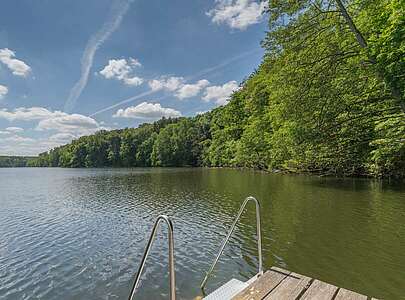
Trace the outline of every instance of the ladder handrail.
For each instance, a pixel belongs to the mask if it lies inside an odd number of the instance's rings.
[[[153,228],[143,256],[141,262],[140,266],[137,273],[130,295],[128,299],[132,300],[136,292],[145,264],[146,260],[148,256],[156,234],[159,225],[163,220],[167,224],[168,228],[169,253],[169,265],[170,287],[170,300],[176,300],[175,270],[174,263],[174,243],[173,228],[173,224],[171,220],[168,216],[164,215],[159,215],[155,223]]]
[[[222,254],[224,249],[230,238],[245,208],[246,204],[250,201],[255,202],[256,210],[256,225],[257,233],[258,255],[259,264],[258,269],[258,276],[263,274],[262,251],[261,228],[260,209],[260,205],[259,201],[255,198],[249,195],[244,201],[227,235],[222,244],[219,252],[201,284],[201,288],[203,291],[209,277],[213,271],[219,259]]]

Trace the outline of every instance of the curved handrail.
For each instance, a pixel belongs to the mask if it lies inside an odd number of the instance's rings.
[[[249,195],[244,201],[227,235],[222,244],[219,252],[210,268],[200,286],[203,291],[209,277],[213,271],[220,257],[234,230],[236,225],[240,218],[245,208],[246,204],[250,201],[255,202],[256,210],[256,226],[257,232],[258,254],[259,263],[258,270],[258,276],[263,275],[262,252],[261,227],[260,210],[260,205],[259,201],[255,198]]]
[[[159,215],[155,223],[150,237],[148,242],[137,273],[130,295],[128,299],[132,300],[136,292],[145,264],[146,260],[148,256],[156,234],[158,226],[163,221],[167,223],[168,229],[169,251],[169,263],[170,285],[170,300],[176,300],[175,270],[174,263],[174,245],[173,228],[173,224],[171,220],[168,216],[164,215]]]

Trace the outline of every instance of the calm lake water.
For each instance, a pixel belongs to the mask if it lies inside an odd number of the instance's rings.
[[[405,187],[403,183],[391,183],[365,179],[341,179],[267,174],[258,172],[218,169],[0,169],[0,299],[126,299],[155,218],[162,213],[172,216],[174,221],[177,286],[179,299],[191,299],[200,294],[199,284],[218,250],[221,242],[241,203],[246,196],[253,195],[262,202],[264,266],[268,268],[275,265],[363,293],[386,299],[405,299]],[[257,266],[254,205],[250,203],[207,288],[209,292],[232,278],[247,279],[255,274]],[[167,299],[168,289],[166,229],[162,229],[156,240],[142,280],[137,299]]]

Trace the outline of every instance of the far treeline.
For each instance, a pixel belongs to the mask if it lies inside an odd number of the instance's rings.
[[[242,167],[266,170],[280,170],[354,176],[405,177],[405,0],[326,0],[286,1],[270,0],[268,4],[269,29],[262,43],[266,53],[261,64],[255,72],[241,84],[241,89],[233,94],[229,103],[210,112],[191,118],[163,119],[151,124],[145,124],[137,128],[101,132],[75,140],[71,143],[42,154],[30,166],[90,167],[119,166],[125,167],[184,166]]]
[[[13,156],[0,156],[0,168],[15,167],[25,167],[29,166],[29,163],[31,160],[33,164],[35,159],[35,157],[31,157]]]

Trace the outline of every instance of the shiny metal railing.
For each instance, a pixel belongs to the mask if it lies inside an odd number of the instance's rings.
[[[245,208],[246,204],[250,201],[255,202],[256,208],[256,225],[257,233],[258,255],[258,276],[263,275],[262,251],[261,228],[260,209],[260,205],[259,201],[255,198],[250,196],[245,199],[229,231],[221,246],[220,250],[214,261],[202,282],[200,287],[203,291],[209,277],[212,273],[219,259],[223,252],[225,247],[229,240]]]
[[[166,223],[168,227],[169,254],[169,265],[170,287],[170,299],[175,300],[176,298],[175,270],[174,261],[174,243],[173,228],[173,224],[171,220],[168,216],[164,215],[160,215],[157,219],[152,230],[152,232],[148,242],[143,256],[141,262],[140,266],[136,275],[135,281],[132,288],[130,295],[128,299],[132,300],[136,292],[145,264],[146,260],[148,256],[156,234],[159,225],[162,221]]]

